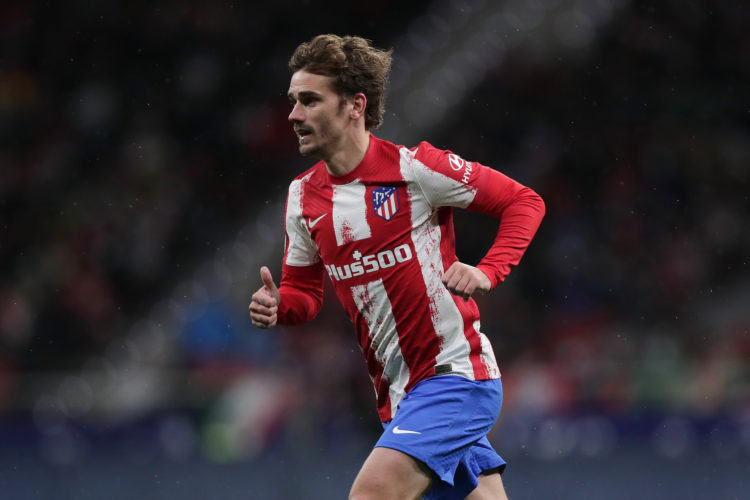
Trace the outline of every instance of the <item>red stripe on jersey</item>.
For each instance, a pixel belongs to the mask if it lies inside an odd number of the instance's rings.
[[[344,297],[339,296],[342,303],[349,314],[353,321],[354,326],[358,341],[365,360],[368,373],[372,381],[376,395],[377,409],[379,416],[382,421],[390,420],[391,416],[391,405],[389,393],[389,381],[383,377],[383,366],[377,359],[375,351],[379,346],[370,341],[369,334],[369,327],[365,318],[356,308],[352,303],[350,299],[344,300]],[[367,296],[362,298],[367,301]]]
[[[473,319],[480,317],[475,303],[471,298],[467,302],[460,297],[452,295],[453,300],[460,312],[464,327],[464,334],[470,346],[470,359],[476,379],[483,379],[488,377],[488,371],[481,358],[482,348],[480,338],[473,325]],[[458,261],[455,252],[455,234],[451,207],[441,207],[438,216],[442,234],[441,238],[441,253],[443,260],[443,267],[446,272],[452,264]]]

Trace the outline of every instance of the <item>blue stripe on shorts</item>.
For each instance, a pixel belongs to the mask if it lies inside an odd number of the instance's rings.
[[[433,481],[433,485],[425,499],[463,499],[478,485],[478,477],[482,472],[496,469],[502,472],[506,463],[492,447],[486,437],[498,418],[502,403],[502,385],[500,379],[475,381],[454,375],[440,375],[421,381],[408,392],[399,404],[394,418],[389,422],[383,424],[385,430],[375,446],[399,450],[423,462],[436,474],[440,481]]]

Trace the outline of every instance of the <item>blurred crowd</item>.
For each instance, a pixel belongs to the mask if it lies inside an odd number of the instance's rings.
[[[750,315],[744,305],[750,302],[748,179],[750,175],[750,122],[748,89],[750,38],[742,28],[750,9],[736,2],[684,3],[635,2],[604,29],[590,49],[541,63],[521,50],[512,54],[476,92],[463,111],[473,118],[440,136],[438,142],[479,155],[516,178],[538,189],[547,203],[547,216],[515,279],[513,293],[487,308],[483,317],[497,325],[501,354],[511,365],[508,376],[526,378],[513,365],[531,363],[531,372],[548,371],[548,387],[563,386],[558,395],[573,407],[580,402],[613,403],[621,409],[647,402],[702,411],[726,405],[750,411]]]
[[[506,383],[506,409],[544,413],[588,410],[610,414],[657,411],[750,416],[750,315],[742,305],[750,302],[748,179],[750,175],[750,5],[732,0],[669,2],[632,1],[586,47],[542,59],[521,46],[511,50],[449,120],[435,126],[426,140],[502,171],[539,192],[547,203],[547,217],[521,265],[497,291],[478,299],[485,330],[494,343]],[[310,163],[298,155],[288,123],[286,60],[296,45],[321,31],[361,34],[386,47],[419,11],[395,2],[334,2],[319,27],[308,21],[318,2],[227,3],[137,2],[124,4],[89,2],[18,3],[0,8],[2,36],[0,86],[0,411],[15,412],[19,388],[26,374],[75,370],[127,331],[131,325],[268,204],[284,197],[288,182]],[[341,310],[331,294],[317,322],[295,329],[283,328],[240,360],[232,346],[260,333],[239,318],[225,348],[201,352],[213,330],[198,321],[187,326],[177,359],[189,378],[221,373],[216,393],[238,379],[226,374],[228,363],[253,366],[242,371],[283,397],[270,419],[283,412],[302,433],[337,425],[337,418],[373,422],[372,390]],[[494,222],[456,213],[459,257],[476,263],[490,240]],[[217,322],[245,313],[212,310]],[[260,283],[243,283],[248,297]]]
[[[310,34],[295,35],[295,25],[305,19],[304,9],[292,10],[293,2],[278,2],[260,6],[217,2],[192,4],[170,1],[96,4],[80,2],[12,4],[2,7],[3,65],[0,75],[0,125],[2,132],[0,195],[3,222],[0,248],[2,352],[0,366],[22,370],[42,370],[74,367],[118,334],[157,298],[225,241],[263,204],[282,196],[299,163],[286,119],[287,59],[291,49]],[[388,1],[368,7],[350,6],[329,12],[329,25],[341,29],[349,16],[382,15]]]

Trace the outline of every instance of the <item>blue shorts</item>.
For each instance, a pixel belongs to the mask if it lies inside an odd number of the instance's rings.
[[[474,381],[455,375],[440,375],[421,381],[408,392],[399,404],[394,419],[383,424],[385,430],[375,446],[399,450],[426,464],[436,475],[431,488],[424,498],[432,500],[464,499],[478,484],[478,476],[483,472],[496,470],[502,472],[506,463],[492,447],[486,437],[498,418],[502,403],[502,385],[499,379],[479,381]]]

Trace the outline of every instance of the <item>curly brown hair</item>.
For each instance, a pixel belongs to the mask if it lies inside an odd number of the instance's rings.
[[[341,36],[329,34],[315,36],[311,41],[302,43],[297,47],[289,61],[289,68],[292,73],[302,70],[315,74],[332,77],[335,91],[342,97],[350,97],[362,91],[367,99],[365,114],[365,126],[367,130],[374,129],[382,124],[385,105],[385,91],[392,60],[392,49],[384,50],[373,47],[369,40],[356,36]]]

